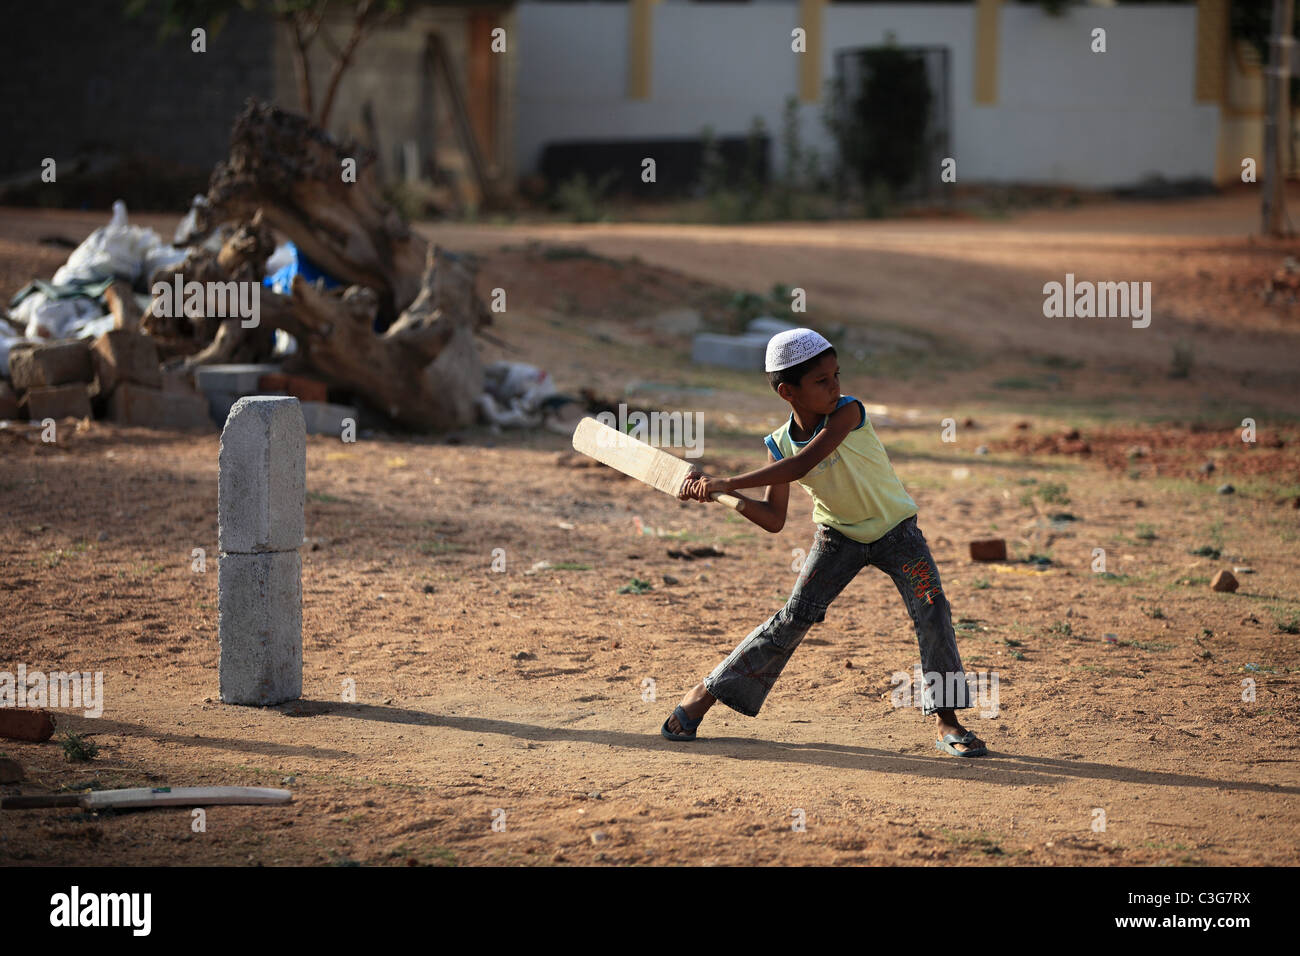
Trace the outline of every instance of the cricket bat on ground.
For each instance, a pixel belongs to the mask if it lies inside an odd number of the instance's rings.
[[[675,497],[679,494],[687,477],[693,469],[690,463],[589,417],[585,417],[578,423],[571,442],[576,450],[621,472]],[[744,509],[745,499],[730,494],[714,493],[711,498],[740,512]]]
[[[79,807],[84,810],[178,806],[281,804],[291,802],[292,792],[281,789],[228,786],[219,787],[137,788],[48,795],[6,797],[0,800],[0,809],[26,809],[60,807]]]

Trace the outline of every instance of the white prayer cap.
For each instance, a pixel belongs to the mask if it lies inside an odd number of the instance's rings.
[[[817,332],[806,328],[798,328],[777,333],[768,341],[766,352],[765,371],[770,372],[777,371],[794,366],[811,358],[832,347],[830,342]]]

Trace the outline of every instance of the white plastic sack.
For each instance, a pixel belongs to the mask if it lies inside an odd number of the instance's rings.
[[[128,225],[126,204],[119,200],[114,202],[112,219],[108,225],[95,230],[69,257],[66,263],[54,275],[52,281],[57,285],[67,284],[76,279],[90,279],[111,276],[122,279],[133,285],[151,275],[153,270],[184,259],[184,252],[165,244],[153,229]]]
[[[271,276],[293,262],[295,258],[294,246],[287,241],[278,245],[265,264],[265,275]]]
[[[557,392],[549,373],[537,367],[525,363],[507,362],[495,362],[485,368],[485,393],[479,397],[478,406],[484,418],[493,423],[508,427],[536,426],[541,423],[540,403]]]
[[[83,297],[50,300],[42,292],[34,292],[21,301],[11,314],[14,319],[24,325],[26,337],[56,339],[70,337],[75,326],[83,321],[99,317],[102,313],[100,306],[93,300]]]
[[[198,211],[209,207],[205,195],[197,194],[193,197],[191,207],[175,231],[172,242],[173,246],[182,247],[191,245],[197,236],[198,230]]]
[[[104,333],[110,331],[115,327],[116,319],[113,315],[107,314],[75,323],[70,337],[94,340]]]
[[[273,358],[279,358],[294,354],[298,351],[298,347],[297,340],[290,334],[280,329],[274,329],[274,339]]]

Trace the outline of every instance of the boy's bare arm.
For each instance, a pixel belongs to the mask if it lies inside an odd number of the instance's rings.
[[[732,478],[709,479],[709,492],[733,492],[740,489],[779,484],[787,484],[803,477],[832,452],[862,419],[857,402],[851,402],[837,409],[830,417],[825,427],[796,455]],[[769,460],[773,457],[769,450]]]
[[[742,514],[761,528],[772,533],[777,533],[783,528],[788,512],[789,483],[773,483],[763,488],[763,499],[757,499],[742,495],[747,501]],[[777,461],[769,450],[768,455],[769,462]]]

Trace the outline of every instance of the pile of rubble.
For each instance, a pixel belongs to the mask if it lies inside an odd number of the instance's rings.
[[[244,395],[285,394],[299,397],[311,431],[337,433],[341,420],[358,415],[354,404],[330,404],[331,395],[366,407],[393,424],[419,430],[458,428],[482,420],[507,424],[532,423],[552,387],[531,367],[484,369],[474,340],[492,320],[474,287],[475,266],[412,233],[380,196],[373,177],[374,156],[355,144],[340,144],[299,116],[250,100],[234,125],[230,157],[215,167],[207,195],[198,197],[170,244],[153,231],[128,224],[124,205],[116,203],[111,222],[85,239],[51,281],[35,280],[0,311],[0,419],[106,418],[122,424],[164,428],[211,428],[223,424],[231,403]],[[519,394],[502,396],[506,381]],[[356,174],[339,176],[347,161]]]

